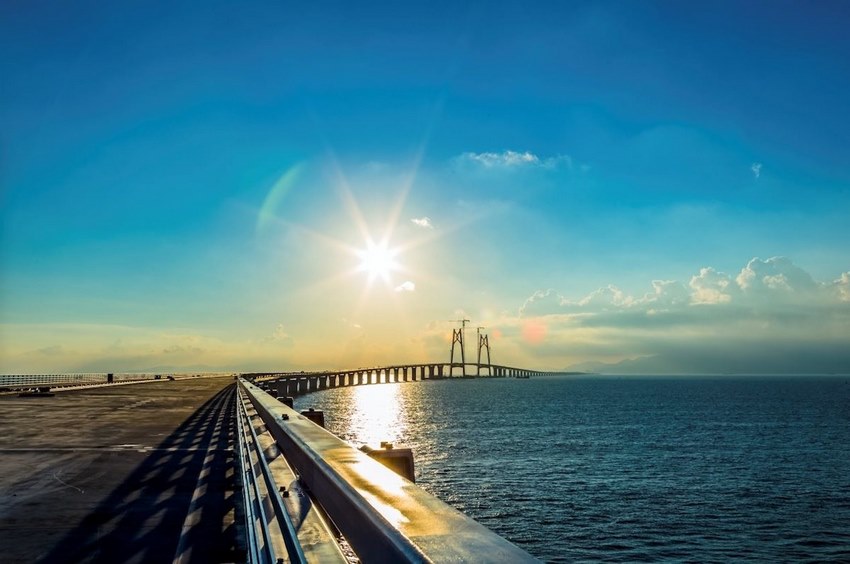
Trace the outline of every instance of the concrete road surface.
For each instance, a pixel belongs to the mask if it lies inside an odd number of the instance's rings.
[[[244,547],[235,523],[239,497],[233,465],[234,387],[232,378],[200,378],[64,392],[52,397],[36,398],[0,397],[0,560],[4,562],[231,562],[244,560]]]

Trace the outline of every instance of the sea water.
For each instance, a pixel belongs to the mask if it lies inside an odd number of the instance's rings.
[[[297,398],[296,407],[324,409],[327,429],[356,445],[387,440],[414,449],[417,484],[543,560],[624,562],[668,560],[716,561],[743,560],[772,561],[829,560],[850,562],[850,377],[641,377],[558,376],[517,379],[444,380],[338,388]]]

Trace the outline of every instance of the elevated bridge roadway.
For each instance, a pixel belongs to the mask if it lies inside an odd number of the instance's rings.
[[[545,374],[545,372],[500,365],[481,365],[473,363],[420,363],[370,367],[348,370],[340,370],[301,372],[257,373],[246,373],[242,375],[250,381],[276,391],[279,395],[292,396],[338,387],[455,378],[528,378]],[[481,374],[482,370],[487,370],[487,374]]]
[[[51,397],[0,396],[0,516],[0,544],[5,562],[270,562],[464,562],[533,562],[533,557],[344,442],[260,388],[299,385],[299,394],[342,385],[425,380],[452,377],[450,365],[413,364],[314,373],[274,373],[151,381],[145,385],[115,385],[69,390]],[[536,372],[496,366],[492,377],[522,377]]]

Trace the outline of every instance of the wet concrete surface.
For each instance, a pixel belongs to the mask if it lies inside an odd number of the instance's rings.
[[[227,562],[244,561],[244,549],[236,526],[239,496],[233,464],[234,390],[232,378],[195,378],[130,386],[118,386],[66,392],[45,398],[0,397],[0,562]]]

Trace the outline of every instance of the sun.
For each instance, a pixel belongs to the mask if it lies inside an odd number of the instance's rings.
[[[391,273],[400,267],[394,258],[399,254],[397,250],[389,248],[386,243],[382,243],[376,244],[372,242],[367,242],[367,247],[357,252],[357,255],[361,261],[358,270],[365,272],[369,275],[370,282],[379,277],[387,283]]]

